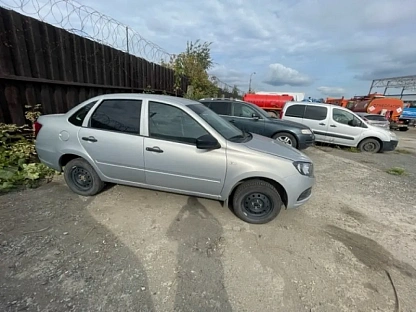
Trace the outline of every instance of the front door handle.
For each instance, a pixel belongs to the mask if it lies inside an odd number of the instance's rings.
[[[324,126],[325,126],[325,123],[319,123],[319,125]]]
[[[332,124],[332,125],[329,126],[331,127],[337,127],[337,126]]]
[[[82,137],[82,140],[92,142],[97,142],[97,138],[96,140],[95,137],[91,136],[87,137]]]
[[[162,151],[159,147],[155,146],[156,147],[146,147],[146,151],[154,152],[159,153],[163,153],[163,149]]]

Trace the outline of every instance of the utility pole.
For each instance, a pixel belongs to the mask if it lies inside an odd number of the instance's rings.
[[[251,93],[251,89],[252,77],[253,74],[256,74],[256,72],[252,72],[250,75],[249,85],[249,89],[248,92]]]

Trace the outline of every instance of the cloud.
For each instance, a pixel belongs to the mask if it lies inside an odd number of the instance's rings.
[[[317,91],[326,96],[341,96],[345,94],[346,92],[344,88],[338,87],[333,87],[321,86],[317,88]]]
[[[301,73],[298,71],[289,67],[287,67],[279,63],[269,64],[269,70],[268,74],[266,78],[263,82],[273,86],[283,86],[287,85],[292,86],[308,86],[312,84],[312,79],[306,75]]]

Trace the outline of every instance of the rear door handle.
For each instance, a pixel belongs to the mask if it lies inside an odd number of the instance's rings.
[[[324,126],[326,124],[324,123],[319,123],[319,125]]]
[[[82,140],[92,142],[97,142],[98,140],[94,138],[96,137],[91,136],[87,137],[82,137]]]
[[[338,127],[335,125],[330,125],[330,127]]]
[[[156,147],[146,147],[146,151],[154,152],[159,153],[163,153],[163,149],[162,151],[159,147],[155,146]]]

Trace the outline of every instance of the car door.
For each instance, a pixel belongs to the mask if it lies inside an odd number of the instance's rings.
[[[79,141],[98,169],[102,174],[111,179],[140,183],[145,183],[143,148],[143,138],[140,134],[140,122],[142,106],[142,100],[118,99],[106,99],[101,102],[91,115],[89,119],[84,121],[83,125],[78,132],[78,137]]]
[[[232,102],[232,115],[229,121],[231,122],[241,130],[248,132],[256,133],[263,136],[265,128],[265,119],[256,112],[253,108],[246,104],[237,102]]]
[[[360,126],[362,122],[355,116],[350,112],[334,107],[332,109],[331,118],[328,130],[328,136],[334,144],[344,145],[349,146],[355,146],[357,145],[363,131],[363,128]],[[353,124],[355,123],[359,126]]]
[[[148,113],[148,136],[144,140],[145,153],[146,183],[150,185],[161,187],[167,190],[179,191],[218,196],[221,192],[226,174],[226,146],[213,150],[202,150],[196,148],[196,138],[210,133],[182,108],[165,103],[153,101],[149,101],[147,107]]]
[[[329,142],[327,135],[330,117],[328,109],[326,106],[315,105],[311,104],[305,104],[305,110],[302,121],[303,124],[311,128],[315,135],[315,140],[321,142]]]
[[[203,105],[206,105],[213,111],[224,119],[228,121],[232,120],[231,115],[231,102],[229,101],[213,101]]]

